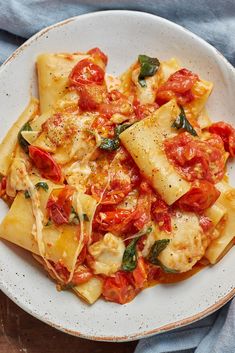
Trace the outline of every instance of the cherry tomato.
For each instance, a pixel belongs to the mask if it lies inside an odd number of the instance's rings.
[[[127,116],[133,113],[133,109],[132,104],[128,101],[128,97],[121,93],[115,90],[112,91],[108,93],[108,102],[105,102],[101,104],[100,103],[99,110],[100,113],[110,117],[114,114],[119,113]]]
[[[151,208],[152,194],[152,190],[149,186],[147,182],[142,182],[140,185],[140,191],[136,209],[134,214],[133,215],[133,225],[138,229],[136,230],[141,230],[144,226],[150,222],[151,218]]]
[[[221,180],[225,172],[225,167],[226,157],[223,145],[223,142],[219,136],[213,135],[209,139],[202,141],[193,137],[189,133],[185,132],[165,141],[165,151],[168,158],[186,180],[191,181],[198,179],[204,179],[210,182],[215,183]]]
[[[230,124],[223,122],[213,123],[209,128],[209,130],[211,133],[219,135],[221,137],[223,141],[225,150],[229,152],[232,157],[234,157],[235,155],[235,130]]]
[[[141,120],[152,114],[155,110],[159,107],[157,103],[150,103],[142,105],[141,106],[139,102],[135,102],[133,106],[135,115],[138,120]]]
[[[106,90],[104,86],[102,86],[95,84],[91,84],[89,85],[82,85],[78,88],[79,92],[79,107],[84,111],[92,111],[96,110],[103,101],[105,96],[106,96]]]
[[[107,55],[102,52],[99,48],[95,47],[96,48],[93,48],[86,53],[89,54],[93,56],[95,59],[95,57],[99,57],[103,62],[106,66],[107,65],[108,59]]]
[[[37,147],[30,145],[29,148],[29,155],[37,169],[38,169],[42,177],[49,179],[56,183],[60,183],[62,180],[62,172],[60,166],[57,164],[49,153],[44,151]]]
[[[74,86],[78,86],[86,84],[91,84],[95,83],[98,84],[102,84],[104,81],[104,74],[105,76],[104,70],[103,70],[97,65],[93,63],[87,59],[82,59],[84,60],[79,61],[72,70],[69,76],[69,80],[71,85]]]
[[[133,270],[132,274],[134,282],[134,285],[136,289],[141,289],[146,285],[147,279],[147,274],[146,265],[144,260],[142,256],[138,258],[137,267]]]
[[[55,198],[52,193],[52,195],[49,199],[47,204],[47,208],[49,216],[49,217],[55,224],[59,225],[61,224],[68,223],[71,212],[72,204],[72,196],[74,192],[74,188],[73,188],[69,186],[65,186],[60,192],[57,198]]]
[[[120,203],[132,189],[131,184],[130,182],[120,181],[122,180],[113,180],[110,184],[110,188],[103,193],[103,189],[96,186],[97,185],[92,185],[91,189],[91,193],[94,198],[98,201],[102,198],[100,204],[107,205],[114,205]]]
[[[188,192],[179,199],[177,203],[182,210],[200,213],[207,209],[213,205],[220,195],[220,193],[213,184],[205,180],[200,180],[202,181],[197,181]]]
[[[128,274],[127,274],[120,271],[116,273],[114,277],[110,277],[106,278],[106,279],[103,286],[103,291],[102,293],[105,299],[109,301],[115,302],[120,304],[124,304],[129,302],[134,299],[134,298],[138,292],[131,284],[128,278]]]
[[[117,210],[103,212],[99,211],[96,216],[94,222],[96,227],[100,230],[114,232],[120,233],[126,230],[133,218],[133,211],[128,210],[124,209],[115,209]]]
[[[172,228],[171,223],[171,217],[169,211],[169,206],[161,199],[160,195],[156,195],[156,201],[153,202],[151,209],[153,217],[157,223],[158,225],[160,230],[168,232],[171,232]]]
[[[75,271],[74,273],[71,281],[73,285],[76,285],[87,282],[89,280],[93,277],[93,275],[91,271],[88,267],[84,266],[79,266]]]
[[[157,94],[156,101],[161,105],[174,98],[176,98],[178,103],[182,105],[191,101],[195,98],[194,97],[191,91],[192,88],[195,83],[200,78],[195,74],[188,70],[184,68],[179,70],[170,76],[164,84],[159,87]]]
[[[212,230],[213,226],[213,222],[209,219],[211,218],[206,217],[205,215],[201,215],[199,219],[199,223],[202,228],[204,232],[208,232],[208,231]]]

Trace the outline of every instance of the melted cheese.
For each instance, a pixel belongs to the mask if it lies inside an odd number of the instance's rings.
[[[89,246],[89,252],[93,257],[95,261],[93,267],[94,273],[97,274],[111,275],[118,271],[121,267],[123,255],[125,250],[125,246],[123,241],[120,237],[115,236],[111,233],[106,233],[103,238],[103,239]]]
[[[146,87],[143,87],[139,84],[138,79],[140,71],[140,68],[138,68],[132,71],[132,80],[135,85],[137,97],[141,105],[142,104],[150,104],[155,102],[156,96],[156,92],[159,85],[159,81],[160,77],[157,71],[155,75],[154,75],[150,77],[145,77]]]

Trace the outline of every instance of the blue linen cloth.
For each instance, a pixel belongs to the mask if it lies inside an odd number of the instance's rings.
[[[149,12],[176,22],[202,37],[217,48],[235,67],[235,0],[229,0],[151,0],[139,1],[123,0],[119,1],[111,0],[66,0],[62,1],[58,0],[0,0],[0,64],[26,39],[44,27],[72,16],[94,11],[112,9],[128,9]],[[186,327],[145,339],[141,339],[134,353],[166,353],[170,352],[179,353],[235,353],[235,299],[222,309],[206,318]]]

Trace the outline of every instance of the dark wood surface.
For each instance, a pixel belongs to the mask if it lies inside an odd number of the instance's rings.
[[[0,353],[133,353],[137,342],[119,343],[111,343],[90,341],[70,336],[59,331],[39,321],[25,312],[17,306],[0,291]]]

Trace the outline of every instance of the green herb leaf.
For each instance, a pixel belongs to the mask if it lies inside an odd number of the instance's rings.
[[[169,273],[176,273],[179,271],[172,269],[171,269],[166,266],[157,258],[162,251],[166,248],[170,241],[170,239],[163,239],[155,241],[155,242],[151,248],[150,252],[148,256],[148,260],[153,264],[162,268],[164,272]]]
[[[45,225],[46,227],[52,225],[52,222],[50,218],[49,218],[46,224]]]
[[[151,263],[155,264],[156,260],[159,255],[166,247],[169,244],[170,240],[168,239],[160,239],[162,240],[157,240],[152,246],[150,250],[150,252],[148,256],[148,259]]]
[[[136,268],[137,264],[137,258],[136,245],[138,241],[140,238],[140,236],[134,239],[129,243],[124,252],[122,262],[122,269],[125,271],[132,271]]]
[[[31,197],[29,192],[27,189],[24,193],[25,198],[27,199]]]
[[[45,182],[39,182],[34,186],[38,189],[41,188],[45,190],[46,191],[50,190],[49,189],[48,184]]]
[[[194,136],[198,136],[196,131],[190,123],[187,118],[183,107],[181,105],[180,108],[181,111],[179,115],[174,122],[173,121],[172,127],[178,129],[184,129],[192,135]]]
[[[148,234],[152,231],[152,228],[150,227],[146,228],[148,229],[144,229],[140,231],[137,233],[135,238],[129,243],[124,252],[122,262],[122,269],[125,271],[132,271],[136,268],[137,264],[137,258],[136,245],[138,241],[143,235]]]
[[[146,83],[145,78],[148,77],[152,76],[156,73],[159,68],[160,64],[159,60],[156,58],[152,58],[146,55],[139,55],[138,58],[138,60],[140,64],[140,73],[138,79],[138,81],[141,86],[142,87],[146,87]]]
[[[26,124],[25,123],[19,132],[18,135],[18,142],[19,144],[26,153],[28,153],[28,148],[29,144],[23,137],[21,133],[23,131],[32,131],[32,129],[29,123],[28,121]]]
[[[113,151],[118,149],[120,145],[120,143],[119,138],[116,138],[116,137],[112,139],[110,138],[102,138],[102,141],[99,147],[100,149],[108,151]]]
[[[120,134],[132,125],[133,124],[124,123],[126,124],[121,124],[115,127],[115,136],[116,138],[119,137]]]

